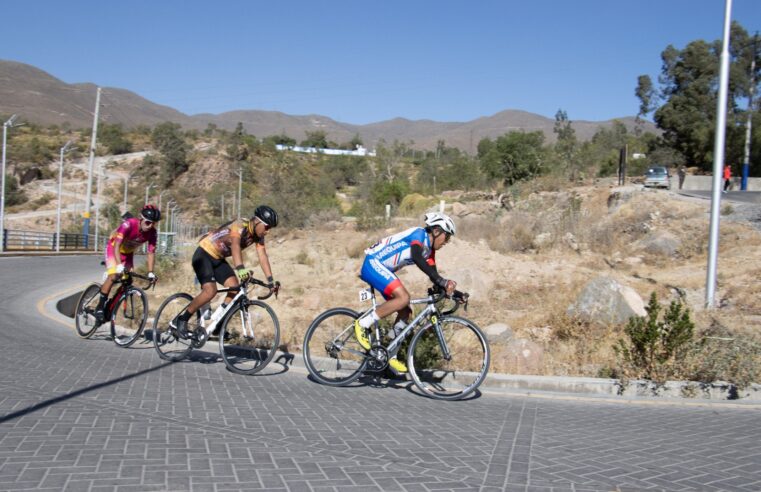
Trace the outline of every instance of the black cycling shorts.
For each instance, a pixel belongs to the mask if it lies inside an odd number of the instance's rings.
[[[195,252],[192,259],[192,266],[201,285],[212,282],[217,282],[223,285],[228,278],[235,275],[233,269],[225,259],[215,259],[202,248],[198,247]]]

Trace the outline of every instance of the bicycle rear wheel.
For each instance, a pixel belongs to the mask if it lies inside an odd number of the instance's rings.
[[[279,345],[280,331],[279,322],[275,313],[268,305],[257,300],[249,300],[248,302],[239,304],[233,307],[224,320],[219,333],[220,351],[227,367],[233,372],[248,375],[256,373],[262,369],[272,360],[276,353]]]
[[[75,322],[77,334],[82,338],[90,338],[100,325],[96,321],[94,314],[96,308],[99,300],[99,295],[101,286],[97,283],[92,283],[83,291],[78,301],[75,313]]]
[[[356,312],[347,308],[333,308],[319,315],[311,324],[305,336],[303,348],[303,354],[306,366],[311,376],[320,383],[332,386],[341,386],[349,384],[359,378],[367,365],[367,361],[364,350],[357,341],[354,334],[354,322],[360,315]]]
[[[123,293],[114,306],[111,319],[111,332],[113,340],[117,346],[127,348],[136,342],[143,332],[148,315],[148,306],[147,297],[144,291],[136,287],[132,287]]]
[[[485,335],[475,324],[466,319],[453,316],[439,317],[439,324],[449,356],[446,356],[434,326],[430,324],[417,332],[411,341],[408,356],[408,369],[415,384],[424,394],[433,398],[445,400],[454,400],[463,398],[475,391],[485,378],[488,371],[490,360],[490,350]]]
[[[167,298],[161,305],[156,313],[153,326],[152,335],[154,346],[162,359],[172,361],[179,361],[186,357],[192,350],[191,340],[180,337],[175,327],[169,325],[187,306],[191,302],[192,298],[189,294],[183,293],[177,293]],[[191,319],[188,323],[190,325],[196,321]]]

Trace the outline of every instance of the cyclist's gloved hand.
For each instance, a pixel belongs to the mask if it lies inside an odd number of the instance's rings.
[[[242,282],[248,279],[248,277],[252,274],[252,270],[249,269],[242,266],[240,266],[235,269],[236,278],[237,277],[240,282]]]
[[[270,281],[267,285],[268,288],[277,296],[281,287],[281,285],[279,281]]]
[[[455,281],[451,280],[447,280],[446,282],[446,286],[444,287],[448,296],[452,296],[455,290],[457,284]]]
[[[150,272],[147,274],[148,280],[155,283],[156,281],[157,283],[158,277],[153,273],[155,272]]]
[[[116,267],[116,273],[120,275],[124,273],[125,268],[124,264],[118,264]]]

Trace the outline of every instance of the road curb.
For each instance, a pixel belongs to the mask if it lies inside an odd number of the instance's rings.
[[[669,381],[662,385],[655,385],[652,381],[640,380],[631,380],[624,388],[618,379],[558,376],[514,375],[495,373],[489,373],[479,389],[482,393],[586,401],[590,400],[625,403],[634,401],[667,404],[692,405],[713,405],[732,406],[740,408],[761,408],[761,385],[755,384],[741,391],[731,384],[724,382],[717,382],[709,384],[679,381]],[[38,302],[38,309],[43,315],[64,325],[73,330],[75,326],[72,318],[61,312],[69,310],[72,299],[77,299],[87,284],[83,284],[75,288],[53,294]],[[272,360],[300,373],[309,374],[301,353],[281,352]],[[402,383],[409,379],[396,379]]]

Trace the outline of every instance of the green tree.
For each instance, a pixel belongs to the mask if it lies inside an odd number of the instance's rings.
[[[188,147],[182,135],[180,125],[172,122],[164,122],[156,126],[153,131],[151,136],[153,145],[161,154],[161,176],[164,186],[168,185],[178,176],[183,173],[188,169],[189,165],[187,158]]]
[[[648,76],[640,76],[635,93],[640,100],[640,115],[654,111],[655,124],[662,130],[665,143],[682,154],[688,163],[709,171],[712,167],[720,59],[722,44],[719,40],[711,42],[696,39],[680,50],[671,45],[667,46],[662,53],[662,68],[658,88],[653,88]],[[730,38],[730,64],[728,89],[726,161],[732,163],[742,161],[745,125],[747,112],[739,107],[739,103],[747,97],[751,90],[750,63],[755,58],[757,73],[761,64],[757,45],[744,29],[736,21],[732,26]],[[755,153],[754,167],[761,167],[761,154]],[[761,79],[756,73],[756,90]]]
[[[561,167],[567,170],[570,180],[574,181],[579,177],[580,167],[580,163],[577,158],[578,142],[572,124],[564,110],[559,109],[555,116],[555,123],[553,131],[557,137],[555,148],[556,154],[560,160]]]
[[[123,128],[121,124],[103,124],[101,130],[98,135],[101,144],[105,145],[108,150],[109,154],[123,154],[132,152],[132,145],[131,141],[127,139]]]
[[[28,198],[22,189],[20,189],[17,178],[11,174],[6,174],[5,184],[6,182],[6,205],[11,206],[21,204],[27,202]]]
[[[330,148],[327,139],[327,133],[322,130],[315,130],[313,131],[306,131],[306,139],[302,141],[300,145],[305,147],[326,148]]]
[[[518,181],[530,179],[542,173],[546,157],[546,152],[544,148],[544,134],[540,131],[533,132],[510,132],[497,138],[494,142],[482,140],[478,145],[481,168],[489,178],[502,180],[506,185],[510,185]]]

